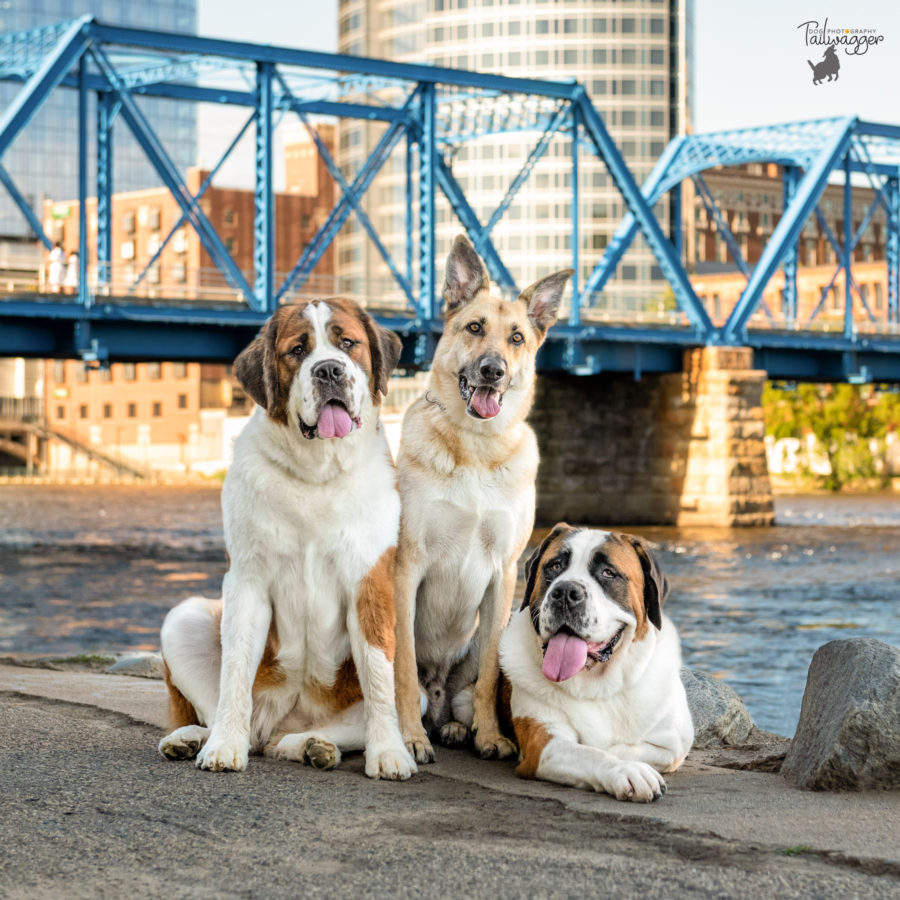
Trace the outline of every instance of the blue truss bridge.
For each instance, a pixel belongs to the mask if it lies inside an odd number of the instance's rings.
[[[54,90],[76,92],[78,112],[77,156],[80,248],[96,247],[95,259],[81,252],[77,292],[72,297],[49,294],[38,276],[0,279],[0,355],[78,357],[90,360],[231,360],[278,304],[332,292],[315,267],[349,217],[354,215],[391,271],[391,291],[370,290],[369,310],[404,338],[404,365],[426,366],[441,328],[438,274],[444,261],[435,257],[436,201],[442,195],[486,262],[493,280],[505,293],[518,287],[492,240],[492,232],[555,138],[562,135],[571,149],[572,258],[560,258],[559,266],[596,262],[588,278],[575,284],[571,300],[542,353],[543,368],[578,373],[680,371],[685,348],[710,345],[751,345],[758,365],[775,378],[900,382],[900,128],[847,117],[678,137],[669,144],[644,184],[638,186],[582,84],[542,81],[118,27],[85,18],[0,37],[0,79],[22,85],[0,118],[0,182],[45,246],[53,243],[2,162],[6,151]],[[141,97],[242,107],[255,138],[254,249],[252,272],[240,270],[202,208],[202,193],[237,143],[236,137],[199,191],[193,194],[141,107]],[[216,266],[216,278],[188,278],[197,288],[121,276],[112,259],[113,137],[116,124],[131,133]],[[290,272],[275,271],[273,132],[285,115],[305,125],[335,180],[339,199]],[[702,178],[708,168],[771,161],[783,167],[784,212],[756,265],[748,266]],[[688,181],[703,200],[747,282],[736,304],[724,314],[710,309],[693,288],[683,259],[682,186]],[[506,187],[491,217],[481,222],[452,169],[452,149],[486,135],[507,135],[531,148],[520,171]],[[814,310],[800,310],[797,299],[797,241],[809,217],[825,221],[817,205],[828,183],[844,184],[843,232],[826,229],[838,263]],[[590,155],[602,160],[628,212],[598,260],[579,259],[579,165]],[[393,153],[405,155],[407,234],[404,260],[394,260],[364,209],[362,199]],[[639,231],[672,290],[672,307],[619,308],[604,288]],[[383,123],[383,132],[357,172],[342,172],[317,133],[313,118],[323,116]],[[879,208],[886,222],[887,305],[874,312],[854,275],[853,251]],[[862,222],[852,222],[852,185],[871,187],[875,199]],[[844,306],[836,328],[832,306],[826,329],[821,313],[827,295],[837,290]],[[674,213],[663,227],[653,208],[668,193]],[[765,293],[776,272],[784,287]],[[95,196],[97,213],[89,218],[86,199]],[[373,295],[399,298],[381,306]]]

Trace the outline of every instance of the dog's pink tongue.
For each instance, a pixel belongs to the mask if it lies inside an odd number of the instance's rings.
[[[585,641],[578,637],[567,633],[558,633],[551,638],[545,651],[542,666],[542,671],[546,678],[555,682],[565,681],[579,672],[586,664],[588,651],[588,647]]]
[[[329,402],[320,411],[317,426],[319,436],[323,438],[345,437],[352,429],[352,421],[346,409],[340,404]]]
[[[500,405],[497,392],[489,387],[483,386],[476,389],[471,401],[472,405],[482,418],[494,418],[500,411]]]

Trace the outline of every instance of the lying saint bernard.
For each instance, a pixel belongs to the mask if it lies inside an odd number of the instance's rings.
[[[649,802],[660,797],[667,787],[659,772],[672,772],[680,766],[690,750],[694,734],[685,692],[680,680],[680,644],[674,624],[661,611],[668,585],[645,542],[637,536],[576,528],[561,523],[554,528],[526,564],[527,586],[523,605],[501,638],[500,651],[501,667],[511,686],[510,711],[520,751],[519,775],[610,793],[620,800]]]
[[[197,757],[197,767],[214,771],[245,769],[250,748],[322,768],[336,767],[342,750],[366,750],[365,774],[375,778],[406,779],[417,769],[400,736],[394,698],[394,645],[393,562],[401,508],[391,456],[379,418],[379,406],[400,353],[400,341],[350,300],[328,299],[280,308],[236,360],[235,374],[259,407],[237,441],[222,496],[226,546],[230,559],[221,600],[188,599],[171,611],[163,624],[161,642],[176,729],[159,743],[162,755],[175,759]]]

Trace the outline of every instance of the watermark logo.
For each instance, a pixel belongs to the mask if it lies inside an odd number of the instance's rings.
[[[824,48],[822,57],[817,61],[807,58],[807,62],[812,72],[812,81],[814,85],[838,80],[841,68],[839,48],[843,50],[843,55],[849,57],[861,57],[884,41],[884,36],[874,28],[866,27],[830,27],[827,16],[822,23],[817,20],[809,20],[796,27],[803,32],[806,48]]]

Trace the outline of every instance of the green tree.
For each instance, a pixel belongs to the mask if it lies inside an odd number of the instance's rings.
[[[877,478],[886,483],[890,475],[887,464],[887,436],[900,427],[900,395],[892,392],[876,391],[872,385],[828,384],[823,385],[803,384],[790,388],[769,383],[764,390],[763,403],[767,433],[777,439],[788,437],[804,439],[810,434],[815,436],[819,449],[827,456],[831,471],[824,479],[824,486],[831,490],[839,490],[852,480]]]

